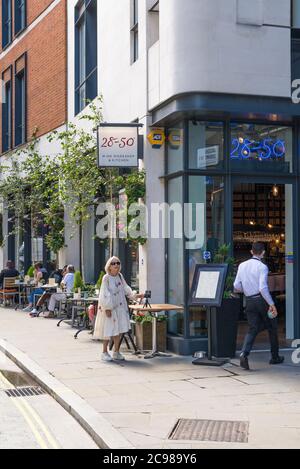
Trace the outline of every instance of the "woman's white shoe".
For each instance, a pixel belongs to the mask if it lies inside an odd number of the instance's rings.
[[[125,360],[125,358],[121,353],[117,352],[113,352],[113,360]]]
[[[108,352],[103,352],[101,356],[101,360],[107,362],[108,362],[113,360],[111,356]]]

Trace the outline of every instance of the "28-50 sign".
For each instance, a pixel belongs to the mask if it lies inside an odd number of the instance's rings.
[[[128,127],[123,125],[101,124],[98,129],[98,163],[100,167],[138,167],[138,129],[137,125],[129,125]]]
[[[104,148],[110,147],[109,148],[113,147],[113,145],[117,145],[120,148],[131,147],[135,146],[136,138],[132,138],[122,137],[119,139],[115,137],[111,137],[107,138],[108,137],[103,137],[102,139],[102,143],[101,147]]]

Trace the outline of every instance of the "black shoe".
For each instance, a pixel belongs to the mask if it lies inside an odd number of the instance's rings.
[[[240,358],[240,367],[246,370],[250,370],[248,360],[247,356],[241,355]]]
[[[284,359],[284,357],[282,356],[277,356],[279,357],[273,358],[269,361],[269,364],[279,364],[283,363]]]

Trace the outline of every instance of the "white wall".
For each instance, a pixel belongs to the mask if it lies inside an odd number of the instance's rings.
[[[160,6],[160,95],[156,105],[177,94],[188,92],[202,92],[238,93],[253,95],[264,95],[290,97],[290,32],[287,28],[271,26],[255,26],[237,23],[239,2],[243,0],[190,0],[183,2],[179,0],[162,0]],[[264,0],[262,7],[262,20],[264,24],[272,24],[287,26],[290,13],[289,0]],[[249,17],[253,6],[253,1],[248,1],[243,5],[248,5]]]

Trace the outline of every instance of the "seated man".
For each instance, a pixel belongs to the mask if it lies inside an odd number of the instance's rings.
[[[50,266],[52,270],[51,271],[49,278],[50,279],[54,278],[56,284],[60,285],[63,279],[63,272],[65,275],[67,267],[67,265],[62,269],[56,269],[54,264],[50,265]],[[51,296],[50,292],[45,291],[41,297],[38,301],[35,308],[31,311],[30,316],[34,317],[38,316],[40,309]]]
[[[62,287],[64,287],[66,292],[67,293],[71,293],[74,285],[74,277],[75,269],[73,265],[68,265],[67,270],[67,272],[64,277],[61,283]],[[43,317],[48,318],[52,318],[54,317],[54,313],[55,305],[57,301],[61,301],[66,299],[66,294],[64,293],[55,293],[51,295],[49,303],[49,312],[44,315]]]
[[[20,277],[18,276],[20,275],[19,272],[14,268],[14,264],[13,261],[9,260],[6,263],[6,268],[1,271],[0,276],[0,288],[3,288],[4,284],[4,278]]]

